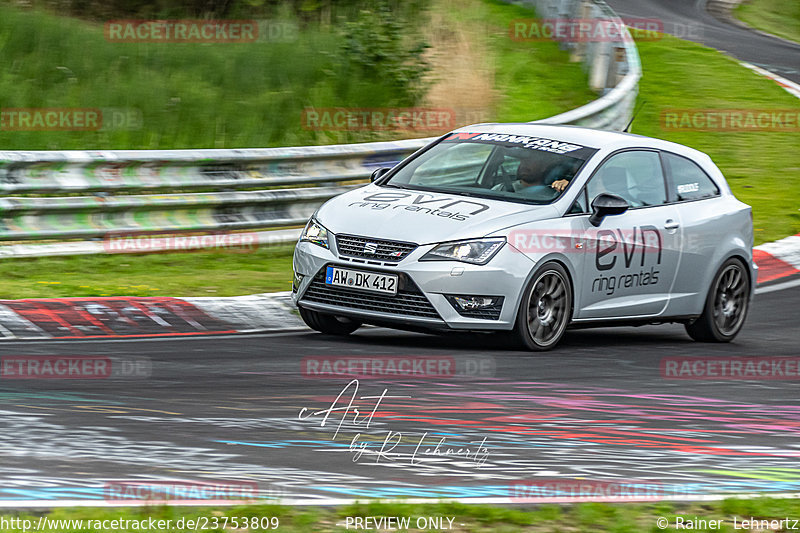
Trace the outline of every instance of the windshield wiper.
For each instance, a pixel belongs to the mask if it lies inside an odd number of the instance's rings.
[[[483,195],[471,192],[461,190],[445,189],[445,191],[451,193],[470,197],[481,198],[492,198],[488,195]]]

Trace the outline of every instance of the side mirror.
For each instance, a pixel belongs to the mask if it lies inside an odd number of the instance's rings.
[[[372,174],[370,180],[371,182],[375,182],[391,170],[391,168],[383,167],[379,168],[377,168]]]
[[[592,210],[592,214],[589,219],[589,223],[596,227],[600,225],[602,221],[606,216],[613,215],[618,215],[626,212],[629,207],[628,202],[619,196],[607,193],[601,193],[595,197],[591,204]]]

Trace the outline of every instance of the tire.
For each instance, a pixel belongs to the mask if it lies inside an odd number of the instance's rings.
[[[299,312],[303,321],[311,328],[323,334],[346,336],[358,329],[363,323],[351,319],[306,309],[302,307],[298,307]]]
[[[567,272],[563,266],[553,261],[541,266],[531,279],[522,294],[514,331],[512,335],[518,344],[531,351],[544,351],[553,348],[562,338],[572,316],[572,288]]]
[[[750,286],[751,281],[746,267],[739,259],[731,258],[724,262],[715,276],[708,293],[702,314],[693,322],[685,325],[686,331],[693,340],[701,342],[729,342],[734,339],[743,326],[749,308]]]

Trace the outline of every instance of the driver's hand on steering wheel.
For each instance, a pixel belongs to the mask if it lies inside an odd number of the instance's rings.
[[[569,181],[565,179],[555,180],[551,185],[551,187],[559,192],[563,192],[563,191],[567,186],[569,183]]]

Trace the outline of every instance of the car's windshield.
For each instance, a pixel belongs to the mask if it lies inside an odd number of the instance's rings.
[[[557,199],[583,165],[598,150],[580,145],[532,136],[459,132],[452,134],[399,169],[384,185],[470,195],[539,204],[547,204]]]

